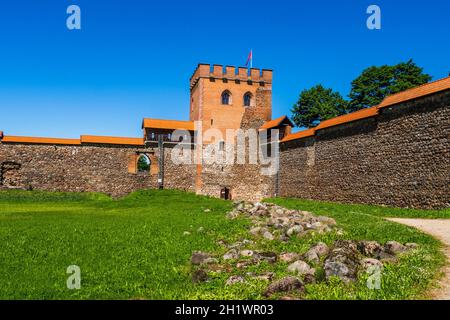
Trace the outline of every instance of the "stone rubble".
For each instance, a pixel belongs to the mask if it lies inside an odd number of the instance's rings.
[[[355,282],[361,272],[366,272],[373,266],[378,267],[382,270],[385,263],[395,263],[399,254],[417,249],[419,245],[415,243],[408,243],[404,245],[395,241],[388,241],[383,245],[375,241],[336,240],[330,246],[322,242],[314,243],[305,253],[295,252],[284,252],[280,254],[268,251],[257,250],[258,241],[277,241],[275,235],[289,239],[293,237],[302,237],[312,232],[322,233],[334,231],[341,236],[346,233],[341,229],[336,229],[336,223],[334,219],[322,216],[316,218],[311,212],[296,210],[289,210],[273,204],[241,202],[237,202],[234,210],[228,214],[229,218],[234,219],[240,216],[249,217],[253,224],[248,233],[257,238],[255,241],[244,239],[230,244],[223,240],[217,242],[228,251],[222,257],[222,265],[214,254],[197,251],[192,253],[191,262],[193,268],[192,279],[195,283],[208,281],[208,272],[220,273],[224,272],[231,273],[224,285],[228,286],[245,282],[250,279],[270,282],[264,294],[267,298],[275,294],[283,294],[287,297],[295,299],[306,290],[305,285],[315,284],[321,281],[328,281],[332,277],[339,277],[344,283]],[[235,269],[242,270],[262,263],[273,265],[280,263],[287,265],[286,272],[293,275],[276,280],[276,273],[268,272],[260,274],[253,272],[246,272],[245,276],[232,274]],[[324,270],[325,276],[316,277],[316,271],[318,267]]]

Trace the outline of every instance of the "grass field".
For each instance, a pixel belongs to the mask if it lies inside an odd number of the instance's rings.
[[[101,194],[55,193],[33,191],[1,191],[0,196],[0,299],[251,299],[262,299],[261,293],[268,284],[262,281],[250,280],[246,283],[227,287],[223,285],[230,274],[215,274],[208,283],[192,284],[189,257],[197,250],[222,254],[227,250],[218,244],[218,240],[234,241],[251,237],[248,233],[249,221],[244,219],[228,220],[225,215],[232,207],[232,203],[175,191],[141,191],[115,201]],[[389,240],[420,243],[420,249],[402,257],[399,263],[388,266],[383,274],[381,290],[368,290],[362,277],[357,284],[345,285],[339,281],[325,282],[307,286],[306,299],[404,299],[422,297],[444,262],[439,242],[410,228],[383,220],[382,216],[408,216],[449,217],[449,211],[417,211],[357,205],[347,205],[288,199],[271,199],[270,201],[291,208],[298,208],[334,218],[345,231],[344,235],[328,234],[293,240],[286,244],[275,242],[259,242],[258,246],[267,250],[305,252],[311,244],[321,241],[331,244],[336,238],[374,240],[384,243]],[[77,264],[81,269],[82,286],[80,290],[66,289],[66,267]],[[279,263],[274,266],[263,264],[246,271],[275,271],[278,278],[286,274],[286,264]]]

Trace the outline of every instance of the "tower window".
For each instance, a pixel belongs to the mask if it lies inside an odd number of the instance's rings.
[[[248,107],[252,105],[252,94],[249,92],[247,92],[244,96],[244,106]]]
[[[232,101],[231,97],[231,93],[227,90],[223,92],[221,96],[221,101],[222,105],[230,105]]]

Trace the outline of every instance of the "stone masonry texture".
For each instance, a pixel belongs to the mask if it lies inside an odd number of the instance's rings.
[[[131,156],[138,154],[146,154],[152,161],[152,168],[159,155],[159,150],[155,148],[144,148],[124,146],[98,145],[69,146],[25,144],[0,144],[0,155],[1,173],[0,187],[9,188],[38,189],[52,191],[97,192],[103,192],[116,197],[141,189],[158,188],[158,171],[130,173],[128,167]],[[180,165],[175,167],[170,158],[171,149],[167,147],[165,159],[166,166],[165,184],[169,188],[193,191],[193,184],[195,171],[188,166]]]
[[[315,136],[294,141],[283,144],[280,159],[280,195],[286,197],[295,197],[331,201],[374,204],[416,208],[439,208],[448,207],[450,202],[450,159],[449,155],[450,145],[450,92],[448,91],[383,109],[379,116],[317,131]]]

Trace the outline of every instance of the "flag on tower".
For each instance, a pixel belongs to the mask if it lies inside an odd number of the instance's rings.
[[[247,61],[245,65],[246,67],[250,66],[248,67],[252,68],[252,62],[253,58],[252,51],[251,49],[250,52],[248,56]]]

